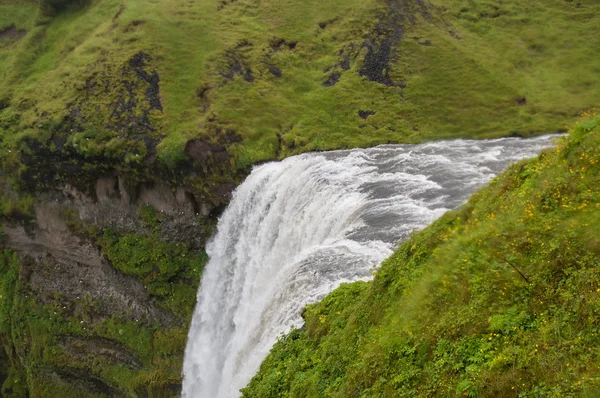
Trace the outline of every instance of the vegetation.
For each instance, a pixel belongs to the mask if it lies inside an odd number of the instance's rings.
[[[600,232],[600,115],[578,125],[570,135],[560,140],[556,148],[544,151],[539,157],[516,164],[475,195],[459,210],[448,213],[429,227],[415,234],[382,264],[373,281],[343,285],[319,303],[309,306],[304,315],[306,323],[303,329],[293,331],[279,340],[244,393],[248,397],[402,396],[543,397],[595,397],[600,395],[600,248],[597,238]]]
[[[157,182],[183,188],[201,215],[224,208],[229,193],[253,164],[307,151],[368,146],[388,142],[409,143],[452,137],[484,138],[563,131],[580,113],[600,104],[600,3],[592,0],[318,0],[0,0],[0,345],[1,396],[177,396],[184,342],[206,253],[169,238],[161,227],[165,216],[148,205],[136,209],[141,227],[114,229],[101,225],[82,225],[74,212],[64,214],[72,233],[88,240],[123,277],[136,278],[156,306],[172,317],[168,322],[134,319],[128,313],[100,314],[103,302],[62,292],[51,295],[34,294],[26,276],[31,270],[50,276],[59,265],[17,254],[5,247],[3,226],[20,224],[34,236],[39,193],[69,186],[92,198],[98,177],[118,174],[130,186]],[[474,198],[464,210],[450,214],[406,244],[382,268],[374,283],[347,285],[307,312],[307,328],[283,338],[247,392],[247,396],[312,395],[394,394],[400,384],[408,393],[487,394],[596,394],[593,301],[591,253],[598,253],[591,236],[598,233],[592,170],[597,121],[582,125],[560,151],[518,166]],[[214,222],[199,214],[207,234]]]
[[[535,0],[531,1],[402,0],[269,2],[204,0],[195,2],[95,0],[86,5],[76,1],[50,18],[38,15],[37,1],[1,0],[0,30],[13,26],[19,33],[0,38],[0,151],[7,164],[19,163],[16,150],[62,152],[82,156],[82,162],[100,162],[123,168],[135,168],[154,158],[155,148],[162,163],[174,168],[186,160],[185,143],[194,138],[226,145],[237,169],[261,161],[306,151],[373,145],[388,142],[411,142],[459,136],[481,138],[511,134],[527,135],[563,129],[578,113],[600,102],[600,60],[592,54],[599,45],[600,5],[592,1]]]
[[[160,299],[163,306],[187,322],[191,321],[191,316],[195,302],[200,274],[208,258],[205,253],[198,254],[191,250],[188,244],[182,243],[172,243],[160,241],[156,235],[141,236],[136,234],[128,234],[124,236],[119,236],[107,230],[99,240],[99,245],[103,248],[105,255],[111,262],[114,267],[127,275],[134,276],[143,283],[147,291],[152,295]]]
[[[102,397],[123,394],[131,396],[176,396],[181,380],[181,369],[185,344],[201,271],[207,259],[206,254],[192,251],[187,245],[160,241],[153,235],[120,235],[105,230],[99,239],[99,244],[115,268],[140,280],[159,305],[177,316],[170,322],[161,324],[148,319],[135,319],[128,313],[115,313],[108,317],[102,315],[107,304],[85,296],[75,298],[58,292],[50,297],[38,294],[31,290],[28,280],[19,276],[19,266],[40,267],[10,251],[0,251],[0,343],[9,360],[0,369],[0,374],[6,377],[1,391],[3,396],[20,397],[68,397],[95,396]]]

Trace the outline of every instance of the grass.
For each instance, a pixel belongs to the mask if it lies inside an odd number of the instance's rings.
[[[71,108],[79,101],[86,132],[89,128],[105,132],[85,136],[92,141],[86,148],[75,146],[75,151],[87,151],[90,145],[99,147],[99,154],[110,158],[131,151],[132,140],[141,146],[142,136],[126,141],[115,139],[119,132],[105,123],[123,92],[123,67],[137,52],[144,51],[153,58],[145,68],[159,73],[162,110],[149,112],[154,132],[140,133],[158,140],[158,159],[173,169],[185,159],[184,145],[191,138],[217,141],[223,129],[237,134],[243,141],[228,145],[236,168],[301,152],[372,145],[387,142],[412,142],[451,137],[487,138],[512,134],[529,135],[561,130],[574,121],[578,113],[597,105],[600,100],[600,61],[593,55],[600,46],[598,26],[599,5],[589,1],[575,3],[556,0],[515,1],[432,1],[426,12],[415,12],[414,5],[400,11],[405,37],[394,46],[388,70],[393,81],[406,83],[406,88],[375,83],[360,75],[367,41],[380,42],[388,34],[377,22],[394,11],[378,0],[360,1],[255,2],[248,0],[221,3],[211,0],[183,3],[171,0],[127,2],[112,0],[94,0],[83,8],[72,7],[51,18],[38,17],[34,3],[3,0],[1,26],[13,24],[28,31],[23,40],[0,47],[0,73],[5,74],[0,85],[0,96],[9,99],[10,106],[1,113],[3,148],[14,148],[23,137],[33,137],[45,144],[54,133],[47,123],[49,119],[60,125]],[[116,87],[96,96],[86,93],[86,80]],[[340,75],[338,83],[328,88],[322,84],[334,71]],[[377,112],[365,120],[358,116],[359,109]],[[341,66],[341,51],[349,55],[346,72]],[[139,91],[137,113],[143,111],[144,96]],[[253,79],[245,79],[241,70],[248,70]],[[269,71],[272,67],[279,69],[281,78]],[[115,149],[106,154],[107,140]],[[412,4],[404,1],[389,4]]]
[[[304,327],[281,338],[243,393],[248,397],[402,396],[545,397],[592,397],[600,395],[600,261],[600,248],[596,238],[600,232],[600,115],[581,123],[553,149],[546,150],[539,157],[518,163],[471,197],[468,203],[456,211],[449,212],[429,227],[415,234],[381,265],[373,281],[343,285],[319,303],[306,307]]]
[[[0,34],[0,218],[33,226],[34,190],[64,183],[84,188],[109,169],[137,181],[162,179],[174,185],[182,183],[204,203],[224,204],[218,188],[236,183],[252,164],[310,151],[462,137],[483,138],[562,131],[583,112],[600,104],[600,4],[594,1],[530,0],[432,0],[422,9],[417,0],[277,0],[188,0],[81,0],[55,13],[41,13],[38,0],[0,0],[0,33],[12,26],[27,33],[21,38]],[[585,352],[575,335],[594,343],[587,319],[593,300],[583,281],[596,277],[589,259],[575,250],[597,253],[597,245],[586,236],[597,236],[594,177],[582,171],[569,176],[564,167],[580,167],[584,159],[567,158],[568,148],[595,157],[591,143],[598,131],[593,127],[580,126],[565,150],[515,168],[470,202],[470,207],[451,214],[415,237],[382,267],[374,283],[347,285],[307,312],[307,330],[295,331],[281,342],[245,394],[258,396],[299,395],[392,395],[400,385],[412,394],[561,394],[596,395],[595,351]],[[162,329],[155,325],[143,328],[118,313],[84,330],[79,320],[57,307],[60,297],[39,304],[18,277],[22,260],[9,251],[0,251],[0,339],[11,366],[0,366],[0,379],[5,379],[2,395],[81,396],[91,390],[52,376],[61,369],[90,374],[98,382],[127,395],[168,396],[179,381],[186,326]],[[161,216],[148,206],[137,209],[148,230],[142,234],[99,230],[93,226],[70,226],[92,238],[118,271],[139,279],[158,304],[188,324],[204,253],[159,240]],[[139,368],[100,362],[97,356],[76,359],[59,345],[68,336],[114,340],[137,358]],[[379,71],[396,84],[387,85],[365,78],[365,58],[391,41],[389,63]],[[200,140],[201,159],[188,160],[184,148],[191,139]],[[222,162],[201,149],[225,146],[229,157]],[[574,368],[565,369],[565,358],[581,358]],[[519,280],[511,264],[522,270],[529,282]],[[398,24],[403,25],[401,41],[393,35]],[[521,204],[514,209],[499,208],[500,203]],[[98,303],[81,302],[92,313]],[[546,344],[534,354],[532,341]],[[567,386],[576,375],[581,386]],[[536,176],[546,172],[548,185]],[[562,307],[580,305],[571,313]],[[544,352],[538,366],[532,361]],[[589,194],[581,186],[589,181]]]

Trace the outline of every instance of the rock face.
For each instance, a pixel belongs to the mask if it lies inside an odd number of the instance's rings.
[[[87,193],[67,184],[39,195],[30,220],[5,222],[0,247],[19,253],[18,264],[7,268],[0,257],[0,272],[15,272],[17,281],[13,299],[13,309],[19,313],[7,323],[13,339],[5,344],[0,356],[9,358],[13,374],[28,368],[37,369],[35,376],[29,379],[28,392],[38,396],[51,396],[66,387],[74,392],[65,396],[84,396],[92,394],[115,396],[178,395],[180,388],[180,369],[190,314],[193,306],[202,265],[203,248],[213,223],[214,203],[199,202],[191,191],[182,187],[172,187],[161,181],[132,182],[123,176],[112,174],[98,179]],[[128,383],[123,383],[110,372],[131,372]],[[4,393],[18,395],[16,385],[4,388]],[[44,353],[39,337],[51,348],[52,355]],[[226,198],[232,192],[220,185],[219,194]],[[40,327],[39,336],[25,330]],[[155,385],[149,382],[154,376],[161,378]],[[0,374],[9,374],[8,370],[0,369]],[[149,250],[154,245],[158,247],[155,251]],[[119,260],[119,267],[112,263]]]
[[[82,315],[83,311],[77,303],[77,298],[83,297],[104,302],[97,315],[98,318],[109,317],[115,314],[121,314],[136,321],[144,320],[166,326],[176,325],[178,321],[173,315],[156,305],[140,283],[133,278],[121,274],[108,263],[97,246],[71,232],[60,214],[62,208],[60,204],[50,203],[36,208],[36,218],[38,226],[34,231],[27,233],[22,226],[5,227],[6,245],[29,260],[23,263],[20,274],[23,282],[28,284],[32,292],[39,296],[45,304],[51,302],[54,295],[59,293],[64,297],[60,302],[76,315]]]
[[[150,206],[164,217],[160,226],[163,237],[171,241],[190,242],[197,248],[201,247],[207,237],[198,232],[202,226],[197,217],[208,217],[216,206],[211,202],[198,202],[193,193],[181,187],[173,188],[162,182],[147,182],[131,186],[124,178],[117,176],[111,176],[98,179],[94,188],[95,199],[80,193],[72,187],[66,185],[62,191],[78,210],[80,219],[84,222],[102,225],[111,228],[130,230],[140,232],[144,227],[142,220],[136,215],[140,206]]]

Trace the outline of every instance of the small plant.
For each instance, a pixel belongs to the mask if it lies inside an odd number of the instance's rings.
[[[155,229],[159,229],[159,225],[164,219],[164,214],[160,213],[151,205],[140,205],[137,210],[137,214],[148,227]]]

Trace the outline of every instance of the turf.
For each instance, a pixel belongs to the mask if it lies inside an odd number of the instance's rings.
[[[553,149],[544,151],[539,157],[516,164],[476,194],[459,210],[450,212],[403,244],[379,269],[373,282],[360,282],[343,285],[319,303],[308,306],[304,314],[306,325],[279,340],[243,394],[247,397],[380,397],[451,396],[493,397],[594,397],[600,395],[600,248],[597,237],[600,232],[600,115],[579,125]]]
[[[32,227],[37,191],[65,183],[85,190],[100,176],[115,172],[137,182],[161,180],[187,188],[202,203],[224,204],[217,188],[238,183],[251,165],[308,151],[370,146],[381,143],[410,143],[460,137],[483,138],[565,131],[582,113],[600,105],[600,4],[593,0],[429,0],[278,0],[75,0],[55,11],[42,0],[0,0],[0,218]],[[533,178],[538,166],[550,174],[541,160],[507,175],[470,202],[483,217],[505,214],[499,238],[492,235],[493,224],[474,223],[468,209],[447,216],[404,246],[382,269],[374,284],[349,285],[307,312],[307,331],[297,331],[282,341],[246,394],[264,396],[281,394],[312,395],[395,394],[395,385],[416,393],[492,395],[482,386],[497,383],[500,393],[545,394],[597,394],[597,374],[590,361],[597,360],[597,352],[585,353],[572,333],[595,343],[588,321],[577,323],[563,307],[596,274],[584,258],[567,250],[564,258],[547,248],[572,238],[584,250],[597,250],[584,234],[598,234],[591,202],[598,198],[579,189],[591,176],[575,181],[559,163],[551,180],[570,206],[587,204],[585,209],[563,209],[561,198],[544,191],[549,218],[541,217],[536,191],[523,191],[517,183],[544,184]],[[85,331],[76,318],[55,308],[61,297],[38,306],[18,278],[23,261],[9,251],[0,251],[0,341],[3,346],[0,369],[4,395],[77,396],[94,391],[132,395],[176,395],[186,332],[205,254],[162,241],[156,233],[157,214],[147,207],[138,209],[149,229],[143,234],[99,230],[93,226],[70,226],[93,241],[120,272],[137,278],[161,307],[173,313],[182,325],[165,331],[153,324],[143,329],[118,314]],[[439,290],[438,298],[456,310],[441,320],[423,319],[429,330],[415,328],[408,314],[401,329],[390,329],[396,312],[439,314],[440,308],[424,299],[425,309],[401,298],[405,284],[416,295],[439,283],[460,257],[475,264],[465,268],[494,285],[471,280],[464,272],[452,280],[475,287],[469,294]],[[97,355],[73,360],[58,344],[75,337],[114,340],[135,357],[139,368],[99,362]],[[519,332],[512,366],[493,357],[506,335],[507,322]],[[533,244],[502,259],[474,239],[479,236],[508,251],[517,235],[531,237]],[[503,303],[493,321],[482,318],[495,294],[505,287],[520,300],[513,309]],[[559,270],[565,257],[578,265],[555,286],[545,273],[535,274],[542,262]],[[543,335],[550,353],[537,368],[523,358],[536,358],[531,343]],[[531,195],[537,229],[520,229],[517,225]],[[523,285],[507,263],[527,259],[525,273],[533,285]],[[93,381],[91,387],[66,383],[52,372],[69,368],[66,377]],[[512,215],[504,209],[488,213],[497,202],[522,204]],[[568,220],[586,222],[591,230],[568,231]],[[437,247],[448,267],[436,268],[431,258]],[[549,318],[542,318],[531,297],[542,298]],[[575,356],[582,358],[575,371],[558,365]],[[560,354],[555,334],[563,333],[566,354]],[[458,305],[476,292],[482,303]],[[333,317],[327,308],[337,303],[345,303]],[[593,155],[589,150],[572,140],[575,151]],[[367,345],[370,337],[389,339],[380,344]],[[560,229],[556,237],[544,231],[547,227]],[[285,347],[296,339],[294,356]],[[423,338],[422,343],[405,334],[410,331]],[[582,385],[568,387],[575,374]],[[366,315],[362,301],[375,310]],[[432,269],[429,280],[418,272]],[[329,336],[336,327],[344,337]],[[148,268],[148,261],[156,262],[158,271]],[[586,306],[573,313],[589,315]],[[450,239],[459,230],[467,237]],[[279,359],[288,361],[290,368],[282,368]],[[171,282],[184,287],[174,293]],[[548,154],[545,160],[567,155]],[[93,312],[96,303],[83,303]],[[406,372],[393,372],[401,363]],[[498,190],[509,192],[506,202]],[[585,289],[585,303],[593,299]],[[543,329],[545,319],[554,329]]]
[[[115,139],[120,131],[106,122],[123,91],[115,89],[89,93],[89,81],[118,87],[123,81],[123,67],[140,50],[151,56],[147,68],[158,73],[162,109],[149,112],[153,133],[158,145],[158,158],[171,168],[185,159],[184,144],[193,137],[214,141],[225,130],[243,140],[230,145],[236,168],[305,151],[373,145],[384,142],[411,142],[452,137],[486,138],[507,135],[529,135],[563,130],[578,114],[600,103],[600,60],[594,56],[600,47],[600,5],[593,1],[568,2],[556,0],[515,1],[433,1],[426,3],[405,0],[375,1],[232,1],[137,1],[95,0],[82,7],[75,5],[50,17],[40,16],[34,3],[3,0],[0,25],[28,30],[20,41],[3,40],[0,44],[0,96],[9,106],[1,112],[3,148],[13,147],[26,136],[45,142],[53,135],[50,121],[60,126],[79,97],[84,128],[103,132],[85,136],[103,151],[109,144],[126,153],[132,145]],[[393,44],[383,71],[394,85],[371,80],[363,72],[370,48],[376,52],[387,39]],[[334,85],[324,86],[333,73],[339,75]],[[375,113],[363,119],[358,115],[360,110]],[[389,28],[402,25],[401,36]]]

